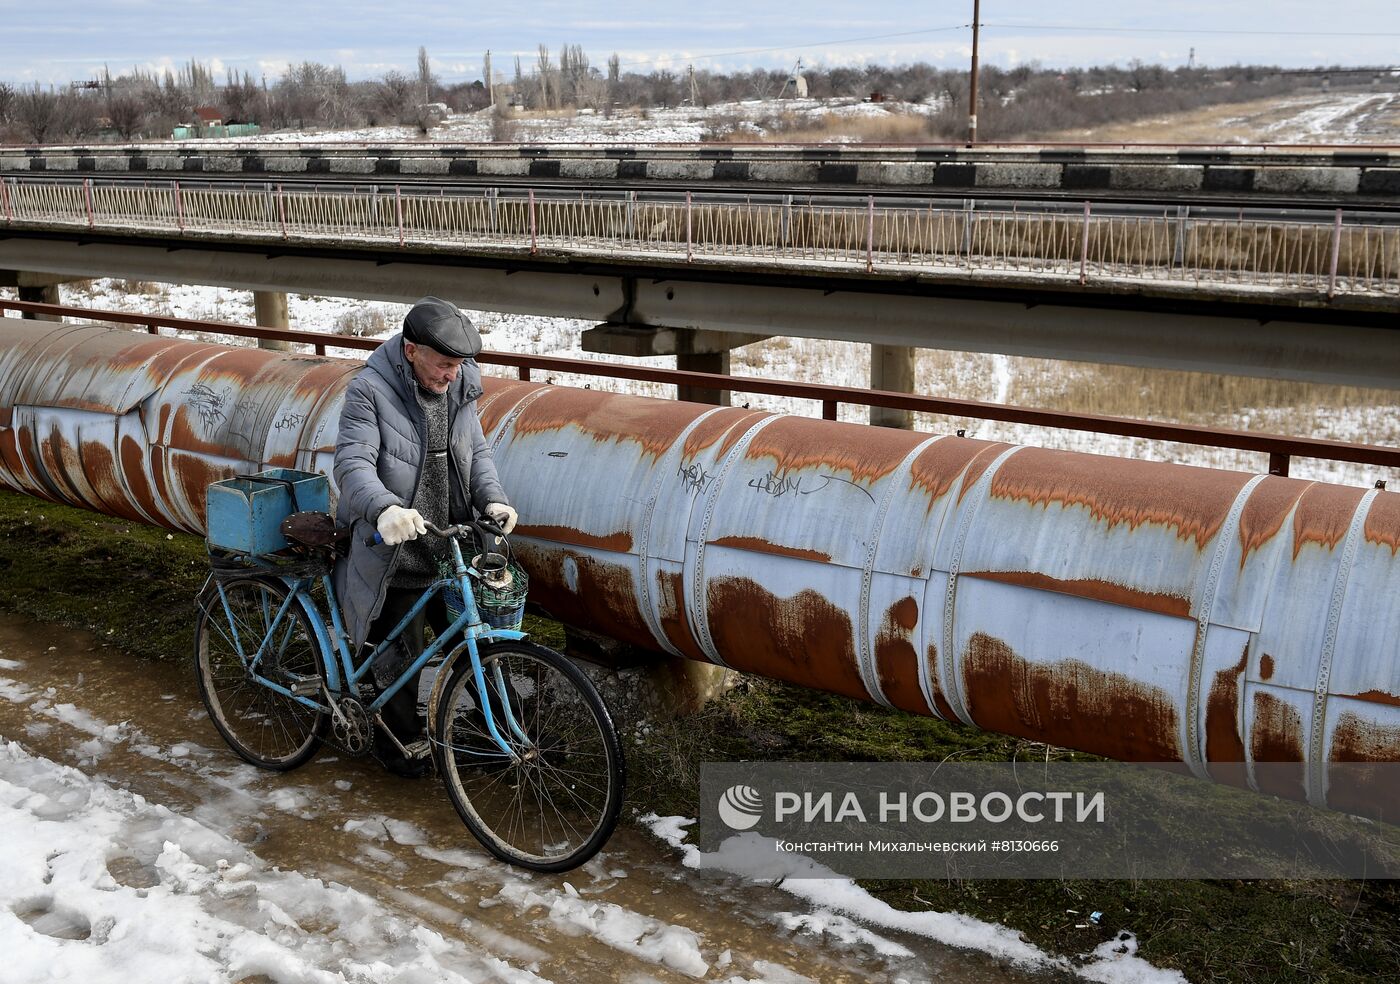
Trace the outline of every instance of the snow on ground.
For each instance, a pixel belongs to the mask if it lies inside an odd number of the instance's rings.
[[[67,767],[30,755],[12,741],[0,747],[0,933],[7,980],[66,979],[99,982],[239,980],[258,973],[278,982],[464,982],[478,979],[478,960],[468,960],[439,934],[398,917],[368,896],[336,884],[270,868],[229,836]],[[539,980],[522,970],[504,979]],[[149,866],[133,861],[139,854],[156,858]]]
[[[731,135],[757,140],[782,116],[784,129],[821,122],[824,117],[881,117],[928,113],[936,108],[935,104],[892,101],[874,104],[852,99],[792,99],[718,103],[705,107],[682,107],[621,110],[610,116],[585,110],[519,114],[498,125],[489,110],[453,115],[424,137],[415,127],[386,126],[351,129],[272,132],[242,138],[190,141],[197,144],[330,142],[337,143],[408,143],[421,142],[480,143],[500,139],[514,143],[691,143]]]
[[[1264,131],[1265,139],[1293,143],[1303,143],[1341,138],[1355,138],[1360,124],[1369,115],[1380,114],[1397,98],[1396,94],[1381,94],[1365,92],[1341,94],[1319,100],[1315,97],[1303,103],[1302,109],[1284,119],[1271,124]]]
[[[1053,956],[1027,942],[1014,930],[958,913],[900,911],[873,897],[851,879],[843,877],[806,857],[775,851],[772,840],[750,832],[725,839],[718,852],[704,853],[687,841],[688,828],[696,822],[692,818],[647,816],[642,819],[657,837],[680,852],[683,866],[691,869],[727,873],[768,882],[814,907],[813,920],[851,918],[865,925],[923,937],[946,945],[983,951],[1020,967],[1078,973],[1083,978],[1105,984],[1186,984],[1180,972],[1157,969],[1136,955],[1136,940],[1128,931],[1075,960]]]

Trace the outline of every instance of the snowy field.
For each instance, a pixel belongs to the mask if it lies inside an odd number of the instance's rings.
[[[244,143],[343,142],[347,143],[488,142],[597,144],[686,143],[719,140],[777,140],[791,131],[822,130],[826,142],[899,141],[918,139],[915,119],[938,110],[937,101],[868,103],[852,99],[785,99],[720,103],[705,107],[620,110],[610,116],[585,111],[521,112],[495,130],[490,110],[453,115],[425,136],[412,127],[388,126],[351,129],[271,132],[233,142]],[[1194,110],[1048,135],[1048,140],[1304,144],[1327,143],[1393,143],[1400,139],[1400,97],[1393,79],[1376,89],[1307,92],[1242,103],[1225,103]],[[188,141],[218,145],[225,140]]]
[[[786,116],[785,128],[823,122],[827,118],[861,118],[877,120],[928,113],[937,108],[935,104],[891,101],[875,105],[854,99],[787,99],[720,103],[705,107],[686,106],[660,109],[625,109],[608,116],[588,111],[561,110],[550,113],[523,112],[508,119],[509,141],[523,143],[597,143],[696,142],[731,135],[738,139],[758,139],[766,135],[768,122]],[[420,141],[474,143],[493,141],[493,118],[490,109],[453,115],[425,136],[410,126],[388,126],[351,129],[272,132],[234,140],[239,143],[339,142],[400,143]],[[223,140],[185,142],[219,144]]]

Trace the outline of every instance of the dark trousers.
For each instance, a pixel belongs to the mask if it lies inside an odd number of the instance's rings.
[[[425,626],[431,626],[436,634],[441,635],[451,624],[442,595],[438,592],[400,634],[396,644],[377,659],[372,672],[381,688],[396,679],[425,649]],[[419,671],[387,702],[382,711],[382,717],[399,741],[405,745],[420,738],[424,729],[417,709]],[[369,628],[368,638],[375,646],[386,637],[411,609],[422,593],[422,589],[389,586],[380,614]],[[397,750],[385,741],[391,754],[397,755]]]

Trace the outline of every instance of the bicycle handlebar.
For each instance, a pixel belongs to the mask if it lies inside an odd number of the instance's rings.
[[[504,539],[505,534],[500,525],[488,517],[482,516],[475,523],[459,524],[441,528],[429,522],[425,522],[427,532],[440,537],[453,537],[462,535],[475,529],[499,538]],[[382,535],[377,531],[365,540],[366,545],[372,546],[382,544],[383,540]]]

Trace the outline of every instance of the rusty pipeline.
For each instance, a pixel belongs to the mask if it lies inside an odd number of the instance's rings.
[[[1356,770],[1328,771],[1334,763],[1394,763],[1400,748],[1400,494],[1284,478],[1106,457],[490,378],[478,407],[504,482],[522,517],[516,545],[532,576],[532,599],[559,619],[642,647],[1122,760],[1184,763],[1193,773],[1358,813],[1400,816],[1400,790]],[[196,343],[121,329],[0,320],[0,484],[20,492],[174,529],[202,533],[204,487],[235,472],[281,465],[329,473],[344,388],[360,362]],[[1300,762],[1297,782],[1270,786],[1252,768],[1261,762]]]

